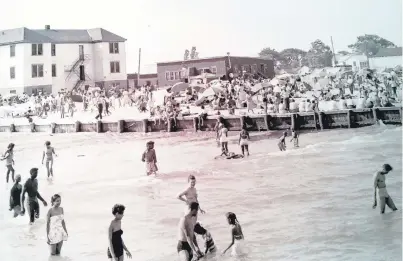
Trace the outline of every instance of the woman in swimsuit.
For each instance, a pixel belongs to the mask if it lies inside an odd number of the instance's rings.
[[[186,208],[186,212],[188,212],[188,206],[193,202],[199,203],[199,209],[202,214],[203,214],[206,212],[200,208],[200,204],[198,201],[198,196],[197,191],[195,187],[196,183],[196,179],[194,175],[189,175],[188,179],[189,187],[183,192],[179,194],[177,198],[187,204]]]
[[[53,155],[57,156],[53,147],[51,147],[51,143],[48,141],[46,141],[45,144],[46,148],[44,152],[43,153],[42,162],[42,166],[46,155],[46,166],[48,175],[48,179],[51,175],[53,178]]]
[[[243,127],[241,133],[240,131],[239,142],[240,147],[241,146],[242,154],[243,156],[246,150],[247,156],[249,156],[248,142],[250,139],[249,133],[247,132],[246,127]]]
[[[232,240],[230,244],[223,252],[224,255],[232,246],[232,255],[239,256],[244,254],[244,251],[242,250],[242,246],[244,239],[244,237],[241,226],[239,223],[235,214],[231,212],[227,212],[226,217],[228,222],[231,227],[231,236]]]
[[[60,206],[61,202],[61,198],[59,194],[55,194],[51,199],[52,208],[49,209],[47,216],[47,233],[48,243],[51,248],[51,254],[52,256],[56,255],[60,255],[63,242],[67,240],[68,236],[68,231],[67,233],[66,225],[64,219],[64,209]]]
[[[8,184],[9,178],[9,174],[11,173],[12,178],[13,182],[15,182],[14,175],[15,171],[13,167],[14,163],[15,163],[13,158],[14,158],[13,150],[15,146],[15,144],[14,143],[10,143],[8,146],[8,147],[1,160],[6,160],[7,173],[6,176],[6,181]]]
[[[131,254],[124,243],[121,236],[122,236],[123,232],[121,228],[121,221],[124,215],[125,206],[117,204],[112,208],[112,213],[115,217],[115,219],[111,221],[109,228],[109,247],[107,252],[108,258],[114,261],[124,261],[124,250],[128,258],[132,258]]]
[[[278,144],[278,148],[279,146],[280,151],[286,151],[286,146],[285,139],[287,136],[287,132],[284,132],[282,136],[280,138]]]

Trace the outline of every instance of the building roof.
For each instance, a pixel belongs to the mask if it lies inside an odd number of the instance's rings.
[[[393,48],[382,48],[374,55],[371,57],[385,57],[398,56],[402,56],[402,47],[397,47]]]
[[[156,78],[159,76],[156,73],[154,74],[140,74],[140,79],[149,79]],[[135,74],[127,74],[127,79],[137,79],[137,73],[133,73]]]
[[[223,60],[228,58],[228,56],[216,56],[214,57],[208,57],[195,59],[183,60],[170,61],[160,62],[157,63],[157,67],[159,65],[169,65],[178,64],[195,63],[199,62],[212,61]],[[248,58],[253,59],[268,60],[272,60],[270,59],[259,57],[249,57],[233,56],[229,56],[231,60],[231,58]]]
[[[123,42],[127,40],[120,36],[114,34],[106,30],[101,28],[89,29],[70,29],[66,30],[50,29],[44,29],[34,30],[23,27],[21,28],[12,29],[0,31],[0,45],[5,45],[21,43],[85,43],[108,42]]]

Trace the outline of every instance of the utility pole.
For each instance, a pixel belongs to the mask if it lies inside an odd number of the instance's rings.
[[[137,87],[139,87],[140,78],[140,74],[141,58],[141,48],[139,48],[139,52],[138,65],[137,81]]]
[[[329,38],[331,38],[332,52],[333,52],[334,66],[338,65],[337,64],[336,55],[334,50],[334,46],[332,36]]]

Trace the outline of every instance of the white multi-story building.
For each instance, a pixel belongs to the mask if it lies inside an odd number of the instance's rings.
[[[111,86],[126,88],[127,84],[125,39],[101,28],[85,30],[58,30],[50,29],[50,25],[41,30],[34,30],[22,28],[0,31],[0,94],[25,93],[29,94],[41,91],[49,93],[56,93],[62,89],[71,90],[75,88],[92,87],[96,86],[107,88]]]

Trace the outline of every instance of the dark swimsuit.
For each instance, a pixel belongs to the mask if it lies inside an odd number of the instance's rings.
[[[20,187],[16,184],[15,183],[11,190],[12,205],[10,201],[10,207],[11,209],[17,206],[21,206],[21,197],[22,187]]]
[[[182,241],[178,241],[177,249],[178,253],[182,251],[187,251],[188,253],[188,261],[191,261],[193,258],[193,252],[188,242]]]
[[[121,237],[123,233],[124,232],[120,229],[112,233],[112,245],[114,253],[116,258],[123,256],[123,242]],[[110,259],[112,258],[112,256],[110,252],[110,249],[108,248],[107,254]]]

